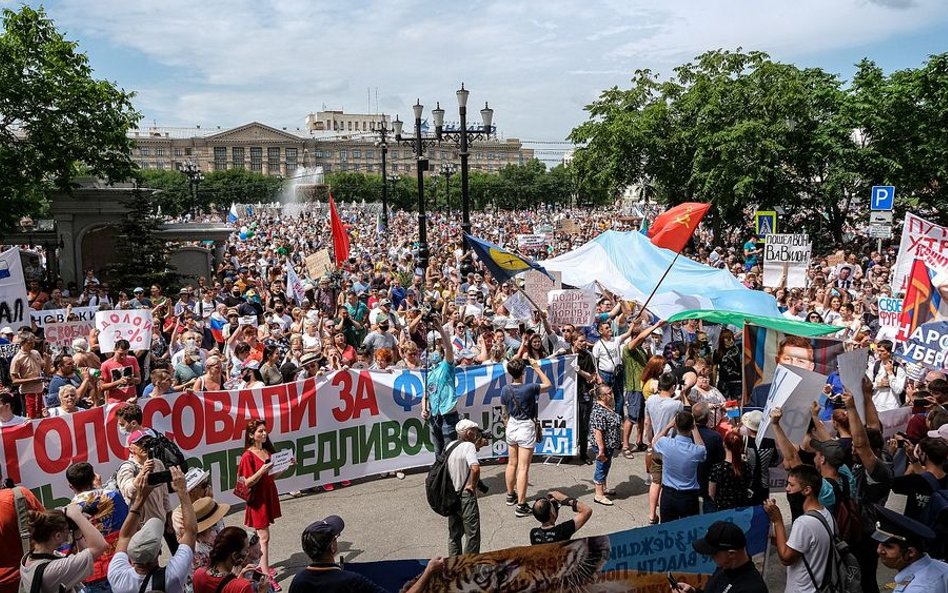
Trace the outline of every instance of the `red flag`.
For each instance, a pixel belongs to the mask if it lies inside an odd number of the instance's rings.
[[[933,285],[932,279],[935,274],[921,259],[915,259],[908,277],[908,285],[903,303],[897,340],[908,340],[918,327],[934,319],[937,314],[940,303],[940,295]]]
[[[330,192],[328,197],[330,208],[330,218],[333,241],[335,263],[337,268],[341,268],[349,257],[349,238],[345,227],[338,214],[334,201]]]
[[[704,215],[710,208],[710,203],[683,203],[657,216],[649,228],[647,235],[654,245],[675,251],[680,252],[691,237]]]

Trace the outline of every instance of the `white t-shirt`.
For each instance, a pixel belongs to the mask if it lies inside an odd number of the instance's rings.
[[[470,467],[474,465],[479,465],[476,448],[473,443],[465,441],[458,445],[451,453],[447,461],[448,469],[451,478],[456,491],[460,493],[467,482],[469,477]],[[446,448],[452,446],[454,442],[447,444]]]
[[[593,357],[595,358],[598,370],[603,372],[614,373],[617,367],[622,364],[622,358],[620,348],[620,343],[618,338],[614,338],[610,340],[599,340],[594,346],[592,350]]]
[[[27,422],[27,418],[15,415],[9,420],[7,421],[0,420],[0,428],[11,426],[17,426],[26,422]]]
[[[787,543],[788,547],[804,555],[811,571],[820,585],[826,574],[828,560],[831,552],[832,541],[829,534],[823,525],[817,518],[804,515],[799,517],[793,522]],[[796,593],[815,593],[816,590],[802,559],[796,563],[787,567],[787,581],[786,590]],[[819,511],[827,521],[835,533],[836,527],[831,514],[825,507]]]
[[[114,555],[109,565],[108,572],[108,580],[113,593],[138,593],[145,575],[139,574],[131,564],[126,552],[119,552]],[[165,568],[165,593],[183,593],[187,577],[191,573],[193,553],[192,549],[186,545],[180,545],[177,551],[169,561]],[[149,591],[152,586],[154,582],[149,582]]]

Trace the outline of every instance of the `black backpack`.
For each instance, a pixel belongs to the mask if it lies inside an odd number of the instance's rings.
[[[172,466],[178,466],[182,472],[187,472],[188,466],[185,456],[176,444],[162,434],[157,434],[152,440],[148,450],[151,457],[160,460],[167,470]]]
[[[804,565],[817,593],[862,593],[861,576],[861,571],[858,561],[850,550],[846,541],[840,539],[828,522],[818,511],[807,511],[806,515],[818,519],[825,529],[830,537],[830,551],[825,573],[820,581],[817,580],[804,554],[802,558]]]
[[[429,470],[425,482],[426,496],[430,507],[441,516],[449,516],[460,509],[460,494],[455,488],[448,469],[447,460],[453,451],[462,441],[458,440],[445,450],[435,461]]]

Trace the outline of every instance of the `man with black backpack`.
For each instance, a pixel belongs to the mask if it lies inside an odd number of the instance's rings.
[[[445,451],[446,463],[453,487],[460,497],[460,503],[454,511],[448,515],[449,543],[449,555],[456,556],[462,553],[462,536],[466,538],[466,543],[463,549],[464,554],[480,553],[480,531],[479,510],[477,500],[477,491],[480,480],[480,469],[477,452],[484,443],[480,427],[474,422],[468,419],[462,419],[455,426],[459,438],[448,445]]]
[[[790,500],[801,499],[804,514],[794,520],[788,537],[781,512],[775,501],[771,499],[763,504],[773,526],[775,545],[781,563],[787,567],[787,581],[786,590],[796,593],[842,593],[851,591],[854,585],[859,591],[859,567],[846,551],[846,556],[839,550],[836,523],[831,513],[820,502],[819,493],[823,484],[823,478],[814,466],[800,464],[789,471],[786,490]],[[855,581],[847,578],[847,574],[855,577]]]

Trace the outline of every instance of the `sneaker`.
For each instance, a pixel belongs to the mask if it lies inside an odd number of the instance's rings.
[[[506,496],[506,505],[509,506],[514,506],[517,502],[517,495],[513,493],[508,493]]]
[[[397,471],[396,473],[395,471],[395,477],[400,480],[404,480],[406,476],[406,474],[405,473],[401,471]]]
[[[517,505],[515,509],[515,516],[520,517],[524,517],[528,516],[532,514],[532,509],[525,503]]]

